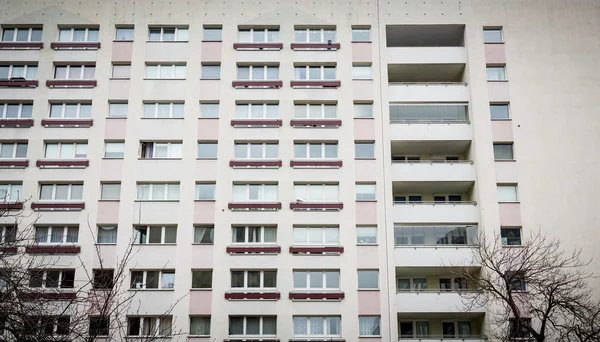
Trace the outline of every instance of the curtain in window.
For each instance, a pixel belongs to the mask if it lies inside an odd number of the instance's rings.
[[[380,335],[380,330],[379,317],[374,316],[370,317],[368,316],[364,316],[359,318],[359,335],[364,335],[368,336],[375,335]]]
[[[59,32],[59,41],[62,42],[71,41],[71,29],[61,29]]]
[[[99,30],[95,29],[91,29],[89,30],[88,31],[88,37],[87,41],[90,42],[97,42],[99,39]]]
[[[244,201],[248,200],[247,195],[247,187],[244,185],[234,185],[233,190],[233,200],[236,201]]]
[[[85,29],[75,29],[73,33],[73,41],[76,42],[81,42],[85,41]]]
[[[277,186],[275,185],[265,185],[264,188],[264,195],[263,197],[265,201],[276,201],[277,199]]]
[[[429,332],[429,322],[416,322],[416,336],[419,337],[428,337],[430,333]]]
[[[178,200],[179,198],[180,192],[180,188],[179,184],[168,184],[168,188],[167,197],[168,200]]]
[[[207,103],[205,103],[200,105],[200,117],[203,118],[218,118],[219,104]],[[237,110],[237,105],[236,108]]]
[[[322,317],[310,317],[310,334],[313,335],[323,335],[325,334],[324,327],[324,318]]]
[[[294,335],[306,335],[308,334],[307,325],[307,317],[294,317],[293,321],[294,327]]]
[[[506,79],[505,75],[505,71],[504,67],[487,67],[487,80],[504,80]]]
[[[213,241],[213,237],[214,231],[212,228],[206,227],[196,227],[195,229],[194,238],[194,242],[197,243],[201,243],[206,242],[207,238],[210,237],[210,241]],[[210,236],[206,236],[206,234],[210,234]]]
[[[276,333],[276,318],[274,317],[263,317],[263,335],[275,335]]]
[[[102,226],[104,227],[99,227],[98,234],[98,243],[116,243],[117,237],[117,227],[113,226]]]
[[[191,317],[190,322],[190,335],[210,335],[210,317]]]
[[[276,242],[277,236],[277,232],[276,228],[264,228],[264,242]]]
[[[37,227],[36,230],[35,234],[35,238],[36,242],[46,242],[48,233],[48,228],[46,227]]]
[[[280,40],[279,30],[268,30],[267,33],[267,41],[270,42],[279,42]]]
[[[171,333],[172,321],[170,317],[164,317],[160,318],[160,328],[159,335],[163,336],[167,336],[171,335]]]
[[[328,333],[330,335],[340,335],[340,327],[341,321],[340,317],[328,317],[327,319]]]
[[[37,71],[38,67],[36,66],[28,66],[27,71],[25,77],[28,80],[35,80],[37,76]]]

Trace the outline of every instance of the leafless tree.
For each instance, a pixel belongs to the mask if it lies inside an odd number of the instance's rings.
[[[468,279],[470,283],[476,284],[474,291],[460,293],[467,308],[485,305],[489,310],[489,335],[496,341],[513,341],[518,338],[540,342],[547,341],[572,341],[585,342],[600,341],[600,302],[595,298],[589,285],[594,276],[589,270],[590,262],[581,260],[581,249],[569,252],[562,249],[560,240],[547,238],[539,231],[531,234],[520,246],[509,246],[503,245],[499,236],[489,237],[482,233],[473,249],[473,259],[467,263],[481,266],[481,274],[474,274],[467,264],[457,265],[456,275]]]
[[[65,265],[65,261],[59,255],[34,255],[28,253],[29,249],[38,246],[35,233],[37,218],[33,213],[28,213],[19,206],[5,205],[0,210],[0,227],[6,227],[0,231],[0,331],[7,340],[23,342],[110,341],[124,341],[129,334],[128,319],[139,312],[139,302],[135,298],[138,292],[130,289],[128,282],[132,259],[139,248],[132,239],[123,253],[117,259],[116,264],[109,267],[105,264],[101,249],[96,243],[95,254],[98,266],[92,269],[78,254],[74,262]],[[148,322],[144,321],[143,336],[136,336],[136,341],[145,342],[164,340],[167,335],[171,337],[182,335],[171,316],[172,311],[182,298],[179,298],[164,312],[152,317]],[[49,276],[48,271],[67,268],[80,274],[78,283],[70,277],[61,276],[60,283]],[[89,233],[95,237],[95,232],[88,223]],[[36,286],[43,282],[45,286]]]

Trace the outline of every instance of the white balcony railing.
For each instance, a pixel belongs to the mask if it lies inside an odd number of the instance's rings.
[[[407,202],[394,203],[392,211],[393,220],[397,223],[440,223],[444,222],[467,223],[474,223],[479,221],[479,210],[476,202],[471,201],[451,202]]]
[[[413,82],[403,83],[391,82],[388,84],[389,102],[450,102],[468,102],[470,98],[469,88],[467,83],[459,82],[445,82],[441,83],[429,82]]]
[[[396,308],[398,313],[462,313],[467,312],[480,313],[485,312],[485,307],[469,307],[468,300],[463,299],[460,293],[453,291],[401,291],[396,293]]]
[[[436,160],[421,160],[417,161],[392,161],[392,181],[419,181],[423,182],[432,181],[475,181],[475,169],[473,161],[463,160],[456,161]]]

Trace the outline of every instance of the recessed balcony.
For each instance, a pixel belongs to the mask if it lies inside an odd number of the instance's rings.
[[[389,106],[390,114],[390,131],[392,140],[405,141],[471,141],[473,137],[473,132],[470,123],[467,103],[441,104],[430,103],[410,104],[404,104],[396,103]]]
[[[481,342],[488,341],[488,338],[482,334],[484,327],[484,313],[461,313],[397,313],[399,342],[451,341],[472,342]]]
[[[388,64],[388,78],[389,82],[388,89],[390,102],[445,102],[449,103],[458,102],[468,102],[470,99],[470,91],[465,76],[465,63],[426,64]]]

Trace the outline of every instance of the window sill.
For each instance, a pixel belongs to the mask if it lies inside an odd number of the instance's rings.
[[[177,202],[181,201],[179,199],[175,200],[141,200],[137,199],[133,201],[136,202]]]
[[[148,40],[145,42],[150,43],[187,43],[190,41],[186,40],[169,40],[165,41],[161,40]]]
[[[99,199],[98,202],[118,202],[116,203],[120,202],[120,199]]]
[[[198,117],[198,119],[204,120],[209,119],[219,119],[219,117]]]
[[[370,40],[368,41],[351,41],[351,43],[372,43],[372,41]]]
[[[116,243],[96,243],[93,245],[100,246],[115,246],[118,244]]]
[[[134,243],[131,245],[136,246],[175,246],[178,244],[174,243],[148,243],[144,244],[138,243]]]
[[[373,81],[373,78],[354,78],[351,80],[356,81]]]
[[[507,160],[509,159],[505,160],[493,160],[496,162],[502,162],[500,163],[505,162],[516,162],[516,160],[514,159]]]
[[[215,160],[219,159],[215,157],[213,158],[195,158],[198,160]]]
[[[360,288],[356,290],[360,291],[371,292],[380,291],[380,289],[379,288],[375,289],[362,289]]]
[[[159,80],[163,81],[168,80],[184,80],[185,82],[186,78],[143,78],[143,80]]]
[[[182,158],[138,158],[138,160],[145,160],[143,161],[152,160],[182,160]]]
[[[504,42],[484,42],[484,44],[497,45],[502,45],[506,43]]]
[[[216,199],[197,199],[195,200],[193,201],[195,202],[216,202]]]
[[[134,42],[134,40],[113,40],[113,42]]]
[[[127,117],[106,117],[106,119],[115,120],[123,119],[127,119]]]
[[[378,243],[357,243],[356,246],[378,246]]]
[[[504,201],[502,202],[497,202],[500,204],[505,204],[503,203],[512,204],[518,204],[521,202],[519,201]]]
[[[512,119],[511,118],[507,118],[497,119],[491,118],[491,121],[512,121]]]
[[[215,81],[219,81],[222,79],[218,78],[200,78],[200,80]]]
[[[128,77],[126,78],[122,77],[124,78],[118,77],[112,77],[108,79],[111,80],[130,80],[130,78]]]
[[[172,292],[176,291],[172,288],[170,289],[129,289],[129,291],[133,291],[148,292]]]
[[[190,291],[196,291],[205,292],[209,292],[213,290],[212,288],[191,288]]]
[[[191,244],[194,245],[199,245],[210,246],[214,246],[214,243],[198,243],[195,242]]]
[[[525,246],[521,245],[502,245],[503,248],[522,248]]]
[[[360,335],[357,337],[362,338],[381,338],[381,335]]]
[[[354,119],[361,120],[365,119],[369,120],[373,120],[375,118],[373,117],[354,117]]]
[[[509,81],[507,80],[487,80],[487,82],[496,83],[506,83]]]
[[[200,41],[204,43],[205,42],[222,42],[222,40],[204,40]]]
[[[125,157],[115,158],[110,158],[104,157],[101,159],[106,160],[123,160],[124,158]]]
[[[210,338],[211,335],[188,335],[188,338]]]
[[[376,158],[353,158],[356,160],[376,160]]]
[[[356,202],[377,202],[377,201],[376,199],[370,200],[358,200],[357,198]]]
[[[143,117],[140,119],[145,120],[181,120],[185,118],[183,117],[176,117],[178,118],[170,117],[163,118],[153,117]]]

